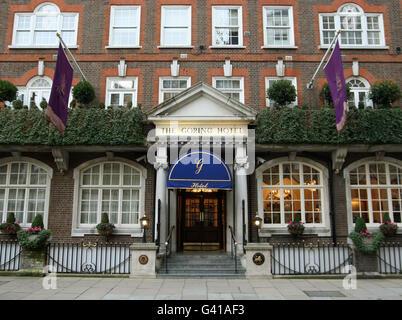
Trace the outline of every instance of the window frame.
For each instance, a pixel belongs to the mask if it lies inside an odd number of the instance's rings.
[[[140,45],[141,20],[141,6],[139,5],[112,5],[110,11],[110,17],[109,36],[109,40],[108,44],[105,48],[143,48]],[[137,10],[137,18],[138,24],[134,27],[130,27],[130,29],[136,28],[137,32],[136,40],[134,45],[117,45],[113,44],[114,39],[113,35],[114,35],[113,29],[114,31],[114,18],[115,18],[114,14],[116,9],[132,9],[134,8],[138,9]]]
[[[48,2],[46,2],[39,5],[35,8],[33,12],[16,12],[14,15],[14,21],[12,39],[12,44],[8,46],[11,49],[23,49],[27,48],[32,49],[49,49],[58,48],[59,44],[58,39],[55,44],[38,45],[34,43],[36,30],[38,30],[36,27],[36,20],[38,16],[57,16],[57,22],[56,31],[62,35],[63,31],[63,16],[71,16],[75,17],[74,42],[73,44],[68,44],[69,48],[73,48],[74,49],[79,47],[77,42],[78,40],[79,14],[78,12],[62,12],[56,4]],[[29,33],[29,44],[17,44],[17,33],[18,29],[19,17],[23,17],[30,16],[30,28],[26,29]],[[45,15],[39,12],[41,8],[46,5],[52,5],[57,8],[58,12],[57,14]],[[68,31],[72,31],[69,28]]]
[[[246,48],[243,44],[243,14],[242,6],[230,6],[216,5],[218,6],[213,6],[211,7],[212,13],[212,17],[211,21],[212,25],[212,43],[210,47],[211,48]],[[218,9],[234,9],[238,10],[238,28],[239,40],[239,44],[233,45],[222,45],[216,44],[216,34],[215,30],[217,26],[215,21],[216,19],[215,14],[216,10],[220,10]]]
[[[106,80],[106,87],[105,106],[107,107],[111,105],[111,94],[114,93],[119,93],[119,106],[123,106],[124,105],[124,93],[131,93],[133,94],[132,105],[133,107],[137,107],[138,95],[138,77],[136,76],[132,76],[134,77],[128,76],[130,77],[107,77]],[[132,89],[114,89],[110,88],[111,82],[114,81],[134,81],[134,88]],[[120,102],[123,102],[123,104],[120,104]]]
[[[145,212],[145,197],[146,189],[147,169],[141,165],[133,161],[124,158],[116,157],[104,157],[91,160],[83,163],[74,169],[73,176],[74,181],[73,212],[71,237],[81,237],[87,234],[98,234],[96,226],[100,221],[102,212],[97,212],[97,217],[98,221],[94,224],[81,224],[80,220],[81,216],[81,189],[82,173],[86,170],[97,165],[102,165],[105,163],[118,163],[121,165],[127,165],[140,171],[139,201],[138,212],[138,224],[121,224],[114,232],[114,234],[121,235],[129,235],[132,237],[143,237],[143,231],[140,224],[140,218],[144,216]],[[108,189],[125,189],[120,182],[119,186],[111,185],[99,185],[99,187],[92,187],[97,190]],[[119,192],[119,208],[121,208],[121,204],[120,191]],[[132,186],[128,186],[126,190],[132,190]],[[101,198],[98,198],[98,202],[102,202]],[[99,203],[98,207],[102,205]]]
[[[388,205],[388,212],[390,212],[392,208],[392,195],[390,198],[390,192],[392,188],[397,188],[401,185],[383,184],[375,184],[367,183],[364,185],[350,185],[350,172],[355,169],[363,165],[376,164],[382,163],[387,164],[386,169],[386,180],[389,181],[389,165],[400,167],[402,167],[402,161],[389,157],[385,157],[379,161],[374,157],[367,157],[354,162],[347,166],[344,170],[345,187],[346,197],[347,219],[348,227],[350,232],[354,231],[355,224],[353,221],[353,215],[351,191],[353,189],[363,189],[367,190],[376,189],[387,189]],[[368,212],[369,220],[373,222],[373,214],[371,192],[367,192]],[[369,232],[379,231],[380,223],[366,222],[366,225]],[[399,227],[397,232],[398,234],[402,233],[401,229],[402,223],[396,223]],[[390,217],[393,222],[393,212]],[[367,169],[365,169],[366,178],[367,180]]]
[[[334,17],[334,27],[336,28],[332,30],[336,33],[337,30],[345,30],[341,28],[341,16],[357,16],[361,17],[361,24],[362,44],[353,45],[349,44],[342,44],[341,40],[339,41],[339,45],[341,49],[386,49],[390,48],[386,44],[384,22],[383,13],[365,13],[362,8],[354,4],[346,3],[339,7],[338,12],[331,12],[319,13],[320,42],[319,49],[329,48],[329,43],[327,44],[324,43],[323,28],[323,17]],[[377,45],[373,44],[368,44],[368,37],[367,18],[369,17],[378,17],[379,30],[380,36],[380,44]],[[342,9],[348,5],[352,5],[356,7],[359,11],[358,13],[341,13]],[[340,40],[342,36],[342,32],[340,38]]]
[[[285,163],[298,163],[312,167],[320,173],[321,183],[320,187],[321,189],[321,222],[319,223],[305,224],[305,234],[318,234],[318,236],[331,236],[329,209],[329,198],[328,175],[328,169],[324,166],[308,158],[300,157],[296,157],[295,160],[290,161],[288,157],[282,157],[280,158],[276,158],[265,162],[256,169],[257,191],[257,197],[258,215],[262,220],[261,234],[265,236],[270,236],[273,234],[288,234],[287,222],[282,220],[285,214],[282,194],[280,200],[281,204],[280,208],[281,220],[281,224],[268,224],[264,223],[263,192],[263,175],[266,170],[277,165],[282,165]],[[309,187],[301,184],[299,187],[292,187],[295,189],[305,189]],[[303,216],[303,212],[301,209],[301,213]],[[302,204],[305,201],[304,198]]]
[[[28,157],[9,157],[0,159],[0,166],[7,165],[7,176],[5,185],[0,186],[0,189],[4,188],[5,189],[21,189],[28,190],[32,189],[45,188],[45,194],[44,210],[43,221],[45,229],[48,225],[48,221],[50,198],[50,194],[51,182],[53,175],[53,169],[49,166],[45,164],[38,160]],[[28,184],[28,178],[26,184],[22,185],[11,185],[9,182],[11,163],[27,163],[28,167],[27,174],[27,179],[30,171],[30,166],[32,165],[36,166],[45,171],[47,175],[46,184],[44,185],[34,185]],[[0,212],[1,218],[2,216],[2,221],[6,221],[7,215],[6,207],[8,206],[8,192],[5,192],[5,195],[3,208],[3,212]],[[25,192],[24,203],[24,210],[23,214],[25,220],[28,212],[28,208],[29,192]],[[31,223],[24,223],[22,220],[20,225],[23,229],[31,226]]]
[[[263,44],[262,49],[271,48],[287,48],[294,49],[298,48],[295,44],[295,34],[294,27],[293,6],[263,6]],[[267,26],[266,15],[266,11],[270,9],[274,9],[272,10],[278,9],[282,10],[287,8],[288,9],[289,21],[289,33],[290,43],[287,45],[271,45],[267,43],[267,28],[270,28]],[[278,28],[284,28],[283,26],[279,26]]]
[[[162,5],[161,8],[160,32],[160,44],[157,48],[193,48],[192,43],[192,5]],[[169,45],[165,44],[165,19],[166,21],[165,12],[170,9],[186,9],[188,12],[187,22],[187,26],[174,26],[177,28],[187,28],[187,44],[173,44]]]
[[[240,99],[238,100],[231,98],[231,99],[239,102],[244,104],[245,103],[245,99],[244,78],[243,76],[236,77],[236,76],[231,77],[217,76],[216,77],[212,77],[212,86],[217,90],[225,94],[225,92],[239,92],[240,96],[239,94]],[[239,90],[231,89],[220,89],[216,88],[216,81],[218,80],[240,80],[240,88]]]
[[[161,76],[163,77],[159,77],[159,94],[158,103],[160,103],[164,102],[163,96],[165,92],[176,92],[179,90],[169,89],[163,89],[162,85],[164,80],[186,80],[187,82],[187,87],[186,89],[182,89],[179,93],[191,87],[191,77],[189,76],[181,76],[177,77],[167,76]]]
[[[359,107],[357,103],[357,106],[356,103],[358,96],[356,98],[356,94],[358,95],[359,92],[364,92],[366,96],[366,103],[365,107],[369,107],[373,108],[373,101],[369,98],[370,86],[369,82],[365,79],[361,77],[357,77],[353,76],[346,79],[345,82],[347,84],[352,80],[357,80],[362,82],[365,86],[364,88],[358,88],[350,87],[350,91],[353,95],[354,104],[356,109],[360,108]],[[348,108],[350,108],[349,103],[348,104]]]
[[[291,108],[297,105],[298,105],[298,94],[297,81],[297,77],[288,77],[268,76],[270,77],[265,77],[265,99],[266,107],[269,108],[270,106],[270,101],[268,97],[267,96],[267,91],[269,87],[269,81],[272,80],[287,80],[291,81],[296,90],[296,99],[294,102],[287,106],[287,107],[291,107]]]

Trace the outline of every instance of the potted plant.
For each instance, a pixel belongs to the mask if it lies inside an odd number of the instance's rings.
[[[304,228],[304,223],[302,222],[296,217],[293,221],[289,221],[288,224],[288,232],[295,236],[303,234],[305,227]]]
[[[353,241],[353,243],[358,251],[364,254],[370,254],[375,253],[380,246],[384,236],[381,232],[377,232],[372,234],[368,232],[364,219],[358,216],[355,223],[355,230],[349,234],[349,238]]]
[[[10,82],[5,80],[0,80],[0,108],[3,109],[5,105],[5,102],[8,101],[10,102],[15,100],[18,90],[16,86]]]
[[[73,89],[72,91],[74,100],[75,100],[81,105],[87,106],[90,102],[94,100],[95,96],[95,90],[94,88],[89,82],[85,81],[80,81]]]
[[[10,212],[11,213],[8,213],[6,222],[3,222],[0,226],[0,231],[3,233],[11,235],[15,235],[20,229],[20,222],[15,222],[15,217],[14,213]]]
[[[37,214],[32,222],[31,227],[25,230],[21,230],[17,232],[17,236],[21,247],[25,249],[32,250],[39,250],[43,249],[47,245],[47,241],[48,241],[51,235],[51,231],[44,228],[42,215]]]
[[[267,91],[267,96],[270,100],[274,101],[277,106],[286,106],[295,101],[297,96],[295,87],[293,85],[291,81],[287,80],[279,80],[277,81],[276,81],[271,85]]]
[[[102,216],[101,223],[99,223],[96,227],[99,233],[100,234],[107,237],[111,235],[114,231],[115,227],[115,225],[109,222],[109,218],[107,213],[103,213]]]
[[[387,211],[384,215],[384,219],[382,224],[380,226],[380,231],[386,236],[391,236],[396,234],[398,227],[399,226],[395,223],[392,223],[388,213]]]

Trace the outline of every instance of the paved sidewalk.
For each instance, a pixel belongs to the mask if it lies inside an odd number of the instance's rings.
[[[389,279],[357,280],[357,289],[344,290],[342,279],[275,279],[271,280],[225,279],[146,279],[114,278],[64,277],[57,277],[57,289],[44,289],[42,285],[44,278],[0,276],[0,300],[140,300],[144,299],[151,300],[258,300],[301,300],[366,300],[370,299],[379,300],[402,300],[402,279]]]

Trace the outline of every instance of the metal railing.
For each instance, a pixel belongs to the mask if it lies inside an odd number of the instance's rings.
[[[230,230],[231,238],[231,255],[235,260],[235,273],[239,272],[238,271],[237,264],[237,244],[234,232],[232,227],[230,226],[228,226],[229,230]]]
[[[377,254],[379,265],[379,272],[385,274],[402,274],[402,243],[396,243],[385,243],[378,249]]]
[[[20,259],[21,249],[19,244],[17,240],[7,240],[5,241],[0,241],[0,271],[18,271],[20,266]]]
[[[343,243],[322,243],[318,241],[315,243],[270,243],[273,247],[272,254],[272,259],[271,270],[273,275],[293,275],[308,274],[312,275],[317,274],[341,274],[350,273],[344,266],[352,264],[353,256],[352,257],[353,252],[347,244]]]
[[[48,245],[47,260],[47,264],[53,266],[51,272],[64,273],[78,273],[101,274],[130,274],[130,243],[100,243],[82,242],[80,243],[51,243]]]
[[[173,232],[173,231],[175,228],[175,226],[172,226],[169,231],[169,233],[167,238],[165,242],[165,272],[168,273],[168,258],[171,252],[171,240]]]

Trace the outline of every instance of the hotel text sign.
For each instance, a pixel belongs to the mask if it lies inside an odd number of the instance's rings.
[[[247,125],[231,125],[227,126],[223,125],[189,125],[165,126],[161,125],[156,127],[156,135],[159,136],[247,136]]]

